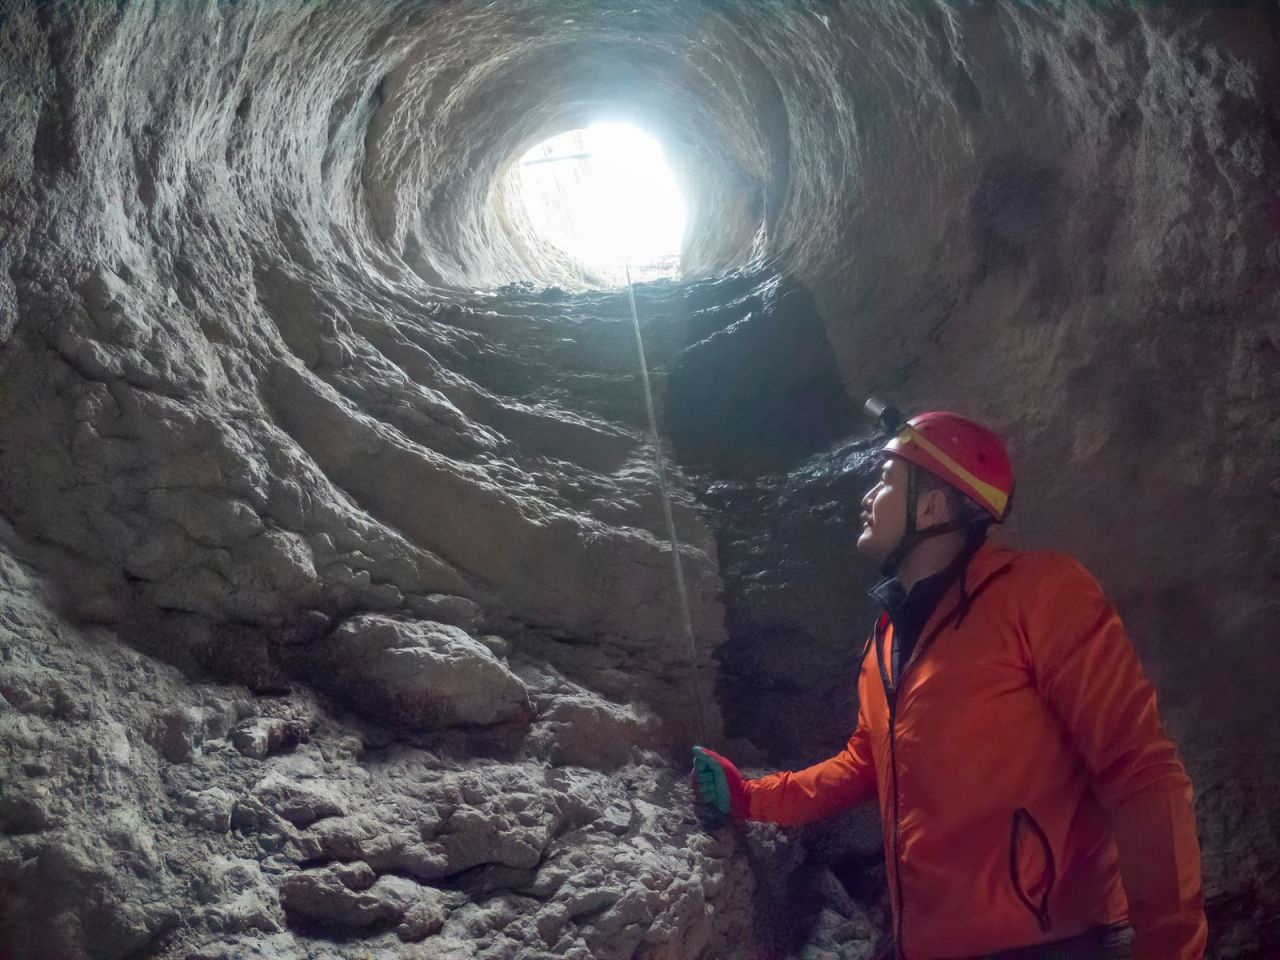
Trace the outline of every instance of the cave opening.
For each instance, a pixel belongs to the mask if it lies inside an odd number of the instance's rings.
[[[601,121],[548,138],[526,151],[510,171],[510,194],[517,198],[538,242],[551,245],[564,254],[585,284],[618,286],[625,282],[628,267],[634,281],[678,277],[687,217],[686,199],[659,140],[634,124]]]

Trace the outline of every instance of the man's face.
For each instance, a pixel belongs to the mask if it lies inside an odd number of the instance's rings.
[[[884,561],[901,540],[906,530],[906,509],[908,478],[908,464],[895,457],[887,457],[884,462],[878,482],[870,489],[861,502],[861,517],[864,526],[856,544],[858,551],[878,564]]]

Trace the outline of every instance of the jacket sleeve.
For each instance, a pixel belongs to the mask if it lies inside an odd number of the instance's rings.
[[[749,803],[749,819],[789,826],[812,822],[840,813],[873,797],[876,790],[876,780],[865,706],[868,646],[864,651],[858,677],[860,691],[857,727],[843,750],[827,760],[800,771],[778,773],[745,782]]]
[[[829,759],[801,771],[776,773],[762,778],[746,781],[749,803],[749,819],[789,826],[812,822],[840,813],[872,797],[875,790],[875,778],[868,733],[861,722],[843,750]]]
[[[1039,690],[1059,717],[1090,770],[1096,796],[1111,815],[1124,887],[1135,932],[1134,960],[1201,960],[1207,936],[1199,850],[1190,780],[1161,722],[1154,690],[1115,611],[1092,576],[1074,560],[1063,555],[1047,555],[1054,561],[1031,593],[1022,629]]]

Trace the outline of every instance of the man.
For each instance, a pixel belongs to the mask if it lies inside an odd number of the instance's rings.
[[[1067,554],[1018,552],[987,542],[987,530],[1007,517],[1014,480],[1002,440],[983,426],[953,413],[926,413],[909,421],[884,448],[883,472],[863,501],[859,552],[879,563],[885,578],[871,592],[885,608],[867,643],[858,679],[859,711],[856,729],[843,752],[808,769],[745,781],[731,762],[710,750],[696,747],[694,780],[700,804],[726,816],[789,825],[810,822],[879,798],[898,959],[996,958],[1000,960],[1095,960],[1128,955],[1120,931],[1131,924],[1135,960],[1201,960],[1207,935],[1191,784],[1157,713],[1155,695],[1115,612],[1092,577]]]

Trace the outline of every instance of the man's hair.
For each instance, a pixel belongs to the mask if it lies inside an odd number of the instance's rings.
[[[950,484],[928,471],[917,467],[918,479],[918,492],[922,494],[934,490],[940,490],[947,499],[951,520],[956,521],[969,539],[985,539],[994,520],[982,506]]]

